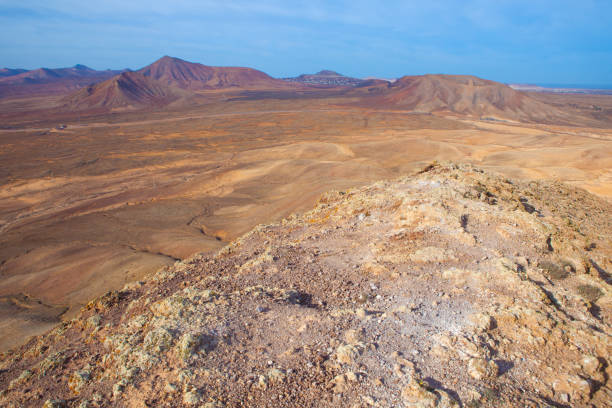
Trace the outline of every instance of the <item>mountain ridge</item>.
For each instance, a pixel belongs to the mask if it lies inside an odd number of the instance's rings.
[[[174,57],[164,56],[151,64],[136,71],[147,77],[157,80],[167,85],[195,91],[231,88],[241,88],[245,89],[262,87],[266,88],[285,87],[283,82],[273,78],[263,72],[252,68],[238,67],[216,67],[190,62]]]
[[[312,86],[331,87],[339,86],[340,87],[350,87],[357,86],[363,83],[364,80],[357,78],[348,77],[331,70],[324,69],[314,74],[302,74],[296,77],[281,78],[285,81],[299,83]]]
[[[185,93],[167,86],[161,82],[144,76],[138,72],[124,72],[103,82],[92,85],[79,90],[65,98],[65,106],[74,109],[112,108],[162,107],[180,98]]]
[[[583,407],[605,406],[610,396],[607,336],[612,320],[606,274],[602,272],[612,235],[609,203],[561,183],[514,181],[465,165],[430,165],[413,175],[352,190],[325,193],[313,210],[301,215],[295,214],[276,224],[261,225],[213,255],[199,255],[159,271],[153,278],[127,285],[90,302],[78,317],[0,357],[1,402],[16,405],[119,407],[141,404],[159,406],[259,406],[353,407],[358,406],[455,408],[462,406],[513,407],[551,405]],[[567,216],[580,222],[580,233],[567,223]],[[599,236],[596,246],[586,237],[593,233]]]
[[[416,112],[429,113],[446,113],[475,117],[480,119],[540,122],[565,121],[565,114],[556,107],[534,99],[526,94],[501,83],[473,76],[465,75],[428,74],[417,76],[404,76],[393,82],[378,81],[372,84],[366,84],[355,91],[355,95],[362,95],[366,92],[372,97],[364,99],[364,104],[404,109]]]

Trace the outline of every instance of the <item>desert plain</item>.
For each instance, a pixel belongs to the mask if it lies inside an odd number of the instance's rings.
[[[290,214],[310,209],[324,191],[352,189],[376,181],[410,174],[434,162],[465,162],[514,178],[559,180],[612,201],[612,96],[534,94],[529,97],[569,116],[563,121],[525,121],[464,114],[438,108],[428,111],[374,102],[363,92],[338,88],[281,88],[272,90],[228,88],[197,91],[188,101],[144,109],[64,110],[49,108],[60,104],[64,95],[13,96],[0,99],[0,326],[0,351],[9,349],[73,316],[91,299],[151,275],[162,267],[202,252],[214,252],[259,224],[277,221]]]

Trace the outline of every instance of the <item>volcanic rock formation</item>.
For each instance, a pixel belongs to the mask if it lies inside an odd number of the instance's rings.
[[[46,68],[41,68],[29,71],[24,70],[20,73],[8,75],[0,75],[0,97],[15,96],[56,95],[66,93],[90,84],[106,80],[120,73],[121,71],[112,70],[98,71],[83,65],[78,64],[73,67],[52,69]],[[7,73],[13,73],[19,70],[8,70]]]
[[[178,99],[186,93],[178,89],[170,87],[160,82],[145,76],[137,72],[125,72],[104,82],[86,87],[69,96],[66,100],[66,105],[73,109],[110,108],[160,107]]]
[[[145,76],[159,81],[167,85],[176,86],[183,89],[198,90],[228,88],[269,88],[288,87],[285,82],[275,79],[260,71],[251,68],[235,67],[214,67],[185,61],[174,57],[165,56],[155,62],[137,71]]]
[[[365,104],[393,108],[398,108],[423,113],[445,113],[494,120],[498,119],[505,120],[533,122],[549,122],[564,123],[565,113],[553,106],[532,98],[524,93],[513,89],[503,84],[471,76],[447,75],[424,75],[422,76],[405,76],[392,83],[379,81],[372,84],[364,84],[361,88],[365,88],[372,97],[365,100]],[[363,95],[364,89],[359,89],[355,91]]]
[[[328,86],[357,86],[362,84],[365,82],[363,79],[348,77],[331,70],[323,70],[313,74],[303,74],[297,77],[283,78],[286,81],[302,83],[307,85]]]
[[[148,406],[359,407],[604,407],[612,400],[609,354],[612,313],[610,277],[612,246],[612,205],[583,191],[557,183],[512,181],[469,166],[430,166],[415,175],[354,190],[327,193],[312,212],[292,216],[277,224],[260,226],[212,256],[199,255],[159,271],[153,278],[110,293],[88,304],[78,317],[2,356],[0,371],[1,405],[8,407],[27,406],[112,407]]]
[[[3,68],[1,69],[0,70],[0,77],[7,77],[16,75],[24,73],[28,71],[29,70],[21,69],[15,69],[7,68]]]

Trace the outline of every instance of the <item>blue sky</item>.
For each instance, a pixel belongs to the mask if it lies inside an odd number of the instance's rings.
[[[435,73],[470,74],[504,82],[588,84],[612,85],[612,0],[467,0],[389,1],[337,0],[333,1],[231,0],[216,1],[206,0],[147,0],[102,0],[95,2],[79,0],[0,0],[0,66],[29,68],[70,66],[80,63],[99,69],[127,67],[137,69],[166,54],[209,65],[251,66],[274,76],[290,76],[327,69],[358,77],[372,76],[389,78],[412,74]]]

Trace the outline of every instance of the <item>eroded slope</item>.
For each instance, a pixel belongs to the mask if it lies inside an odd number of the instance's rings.
[[[315,209],[273,225],[261,226],[212,256],[198,256],[160,271],[154,278],[110,293],[86,306],[78,317],[3,357],[0,379],[4,406],[55,406],[279,406],[482,407],[608,406],[612,393],[609,384],[610,297],[611,205],[585,192],[559,184],[514,182],[465,166],[431,166],[415,176],[323,196]]]

